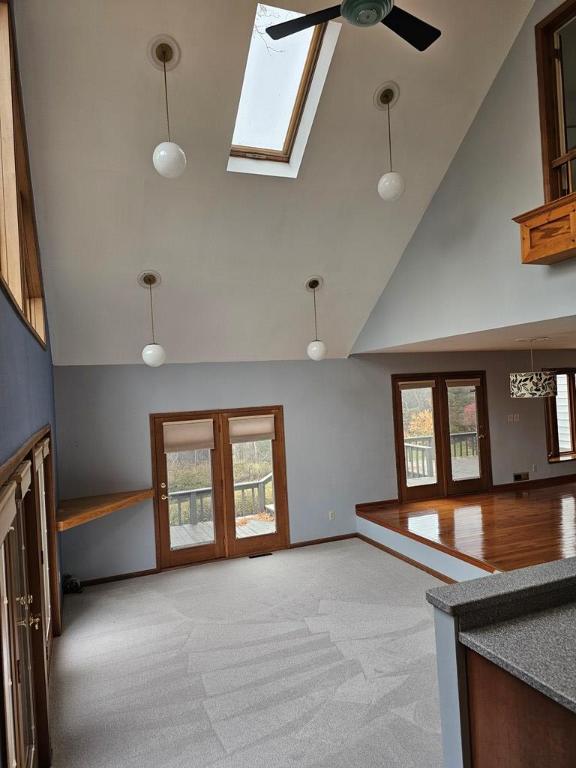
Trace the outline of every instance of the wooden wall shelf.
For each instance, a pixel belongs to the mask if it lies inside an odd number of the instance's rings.
[[[119,510],[127,508],[154,496],[153,488],[140,490],[64,500],[60,504],[56,520],[57,531],[64,531],[77,526],[107,515]]]
[[[569,195],[553,201],[514,218],[514,222],[520,223],[522,263],[546,265],[562,261],[576,256],[576,193]]]

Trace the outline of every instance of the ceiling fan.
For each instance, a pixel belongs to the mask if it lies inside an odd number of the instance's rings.
[[[371,26],[382,23],[418,50],[423,52],[441,35],[441,31],[409,13],[393,5],[395,0],[343,0],[342,5],[337,5],[278,24],[269,27],[265,30],[271,38],[275,40],[283,38],[316,25],[322,24],[341,16],[351,24],[362,27]]]

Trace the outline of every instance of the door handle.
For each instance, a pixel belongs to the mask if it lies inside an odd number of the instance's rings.
[[[161,495],[161,500],[168,500],[168,496],[164,494]]]
[[[35,630],[39,630],[40,626],[40,616],[35,617],[29,616],[28,618],[18,622],[18,626],[34,628]]]

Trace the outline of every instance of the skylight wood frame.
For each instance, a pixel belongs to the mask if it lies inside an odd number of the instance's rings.
[[[290,162],[292,152],[310,89],[313,80],[325,33],[327,27],[327,23],[315,26],[307,56],[291,116],[282,150],[238,145],[232,145],[230,152],[230,157],[286,163]]]
[[[45,303],[28,155],[28,151],[17,62],[15,39],[9,5],[5,0],[0,0],[0,285],[31,332],[42,346],[46,347]]]

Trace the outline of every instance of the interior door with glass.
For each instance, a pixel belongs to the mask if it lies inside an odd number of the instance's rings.
[[[415,377],[393,377],[394,387],[394,409],[396,440],[397,468],[399,475],[399,493],[401,501],[409,501],[445,495],[445,481],[442,464],[442,445],[441,438],[440,405],[436,378],[419,379]]]
[[[491,467],[488,432],[488,423],[484,374],[472,375],[463,375],[443,377],[444,451],[447,480],[447,494],[456,495],[461,493],[480,492],[491,486]]]
[[[227,544],[228,556],[261,553],[287,547],[289,542],[282,407],[265,409],[237,410],[221,414],[223,442]]]
[[[182,414],[152,417],[156,458],[155,468],[158,506],[157,531],[160,567],[168,567],[223,557],[225,553],[220,438],[217,419],[212,415],[182,420]]]

